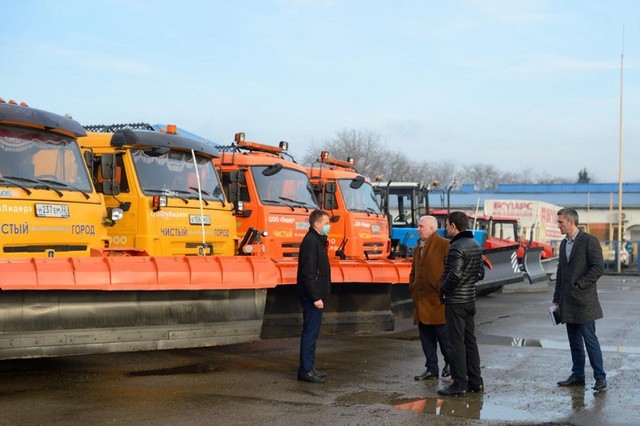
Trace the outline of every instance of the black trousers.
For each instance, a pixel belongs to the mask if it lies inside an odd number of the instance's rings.
[[[440,345],[440,349],[445,363],[450,363],[450,343],[445,325],[424,324],[419,322],[418,327],[423,351],[426,359],[425,366],[428,371],[435,374],[439,374],[437,351],[438,344]]]
[[[451,374],[454,381],[452,386],[459,390],[466,390],[468,385],[475,386],[483,385],[483,380],[481,374],[479,353],[475,333],[475,324],[474,322],[476,310],[475,301],[471,302],[456,304],[447,304],[445,307],[445,317],[447,330],[451,344],[451,351],[450,364]]]
[[[298,296],[303,310],[303,327],[300,340],[300,344],[299,365],[298,374],[303,375],[314,369],[316,346],[322,322],[323,310],[315,307],[314,302],[311,298],[304,296]]]

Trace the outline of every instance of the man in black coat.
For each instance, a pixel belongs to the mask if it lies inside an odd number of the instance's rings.
[[[310,227],[301,244],[298,259],[297,282],[298,293],[303,312],[303,326],[300,343],[300,363],[298,371],[298,380],[310,382],[323,383],[325,375],[317,371],[314,367],[316,345],[320,329],[324,307],[330,293],[331,271],[326,246],[328,233],[330,228],[329,214],[321,210],[314,210],[310,215],[309,219]]]
[[[561,322],[565,322],[571,351],[573,365],[572,372],[568,379],[558,382],[558,386],[585,386],[585,346],[594,374],[595,381],[594,390],[599,391],[606,389],[606,374],[603,367],[603,358],[595,327],[595,320],[602,318],[603,314],[598,298],[596,283],[599,277],[603,274],[604,266],[602,250],[598,239],[578,228],[579,217],[575,209],[565,208],[557,212],[559,229],[566,237],[560,245],[558,265],[553,303],[557,306]]]
[[[450,364],[451,376],[454,381],[449,387],[438,390],[438,394],[448,396],[463,396],[467,392],[481,392],[485,389],[481,373],[479,353],[476,339],[474,318],[476,313],[476,306],[475,301],[476,295],[475,284],[484,278],[484,268],[482,258],[482,249],[475,239],[472,232],[467,230],[469,221],[465,213],[458,211],[453,211],[446,218],[446,230],[451,239],[451,243],[440,285],[440,297],[445,306],[445,320],[451,348]]]

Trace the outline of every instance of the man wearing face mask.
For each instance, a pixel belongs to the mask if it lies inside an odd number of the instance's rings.
[[[330,227],[329,213],[321,210],[314,210],[310,215],[309,219],[310,227],[301,244],[298,259],[297,282],[298,293],[303,313],[303,327],[300,342],[300,363],[298,371],[298,380],[319,383],[324,383],[325,375],[317,371],[314,367],[316,345],[320,329],[324,307],[330,291],[331,271],[326,247],[327,237]]]

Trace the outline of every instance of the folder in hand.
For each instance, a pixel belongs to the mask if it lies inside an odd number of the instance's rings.
[[[549,312],[551,319],[553,325],[557,325],[561,323],[560,315],[558,310],[558,306],[553,305],[549,307]]]

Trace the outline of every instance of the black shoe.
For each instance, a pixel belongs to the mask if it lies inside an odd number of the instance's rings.
[[[571,375],[566,380],[557,382],[558,386],[585,386],[585,381],[583,376],[582,378]]]
[[[414,379],[417,380],[422,380],[438,378],[438,376],[437,372],[433,372],[426,370],[423,373],[417,376],[414,376]]]
[[[446,388],[442,389],[441,389],[437,391],[438,395],[445,396],[451,396],[460,397],[465,395],[465,391],[464,390],[460,390],[456,388],[452,385],[451,385]]]
[[[302,381],[318,383],[324,383],[325,379],[321,377],[316,374],[312,370],[304,374],[298,374],[298,380]]]
[[[320,372],[314,368],[313,367],[312,371],[315,375],[319,377],[324,379],[327,376],[326,373]]]
[[[595,385],[593,386],[593,390],[596,391],[601,391],[606,389],[607,385],[606,379],[602,378],[600,379],[596,379]]]
[[[451,376],[450,367],[448,363],[445,363],[441,373],[441,377],[449,377]]]
[[[484,388],[483,384],[477,385],[468,384],[467,389],[467,393],[482,393],[484,392]]]

